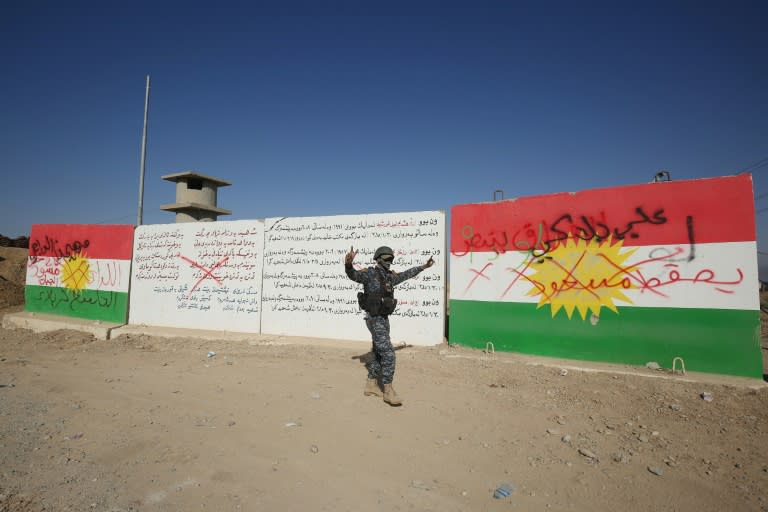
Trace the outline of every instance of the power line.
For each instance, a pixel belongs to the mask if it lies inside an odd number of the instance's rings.
[[[750,165],[738,172],[737,174],[740,174],[745,173],[753,169],[758,169],[764,167],[768,164],[768,157],[765,157]]]
[[[768,156],[758,161],[745,168],[737,174],[740,174],[748,172],[751,170],[753,171],[759,170],[763,168],[768,167]],[[768,193],[764,193],[754,197],[755,201],[763,198],[768,196]],[[764,211],[763,209],[759,211]]]

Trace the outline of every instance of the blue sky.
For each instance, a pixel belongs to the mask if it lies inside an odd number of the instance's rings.
[[[27,234],[33,223],[136,223],[145,76],[152,76],[148,150],[144,202],[144,223],[173,223],[174,217],[158,207],[174,201],[174,186],[159,176],[191,169],[234,182],[219,193],[219,206],[234,211],[226,220],[443,209],[453,205],[491,200],[496,189],[511,197],[647,182],[663,168],[676,180],[734,174],[768,157],[768,2],[601,2],[330,2],[129,4],[7,1],[0,6],[0,50],[2,55],[0,165],[4,194],[0,207],[0,234],[13,237]],[[768,206],[768,164],[753,168],[757,209]],[[759,250],[768,253],[768,211],[758,214]]]

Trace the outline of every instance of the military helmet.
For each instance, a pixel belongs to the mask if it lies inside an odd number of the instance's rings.
[[[377,260],[381,256],[387,254],[393,256],[394,256],[394,254],[393,250],[389,247],[385,246],[381,246],[375,251],[374,258],[372,259]]]

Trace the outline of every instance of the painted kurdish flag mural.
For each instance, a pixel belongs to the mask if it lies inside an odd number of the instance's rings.
[[[33,225],[30,236],[30,249],[28,261],[25,292],[25,310],[118,323],[126,323],[133,237],[133,225]]]
[[[452,207],[451,221],[450,342],[483,348],[491,341],[496,349],[551,356],[642,365],[651,360],[670,368],[674,357],[683,357],[687,370],[755,377],[762,377],[759,337],[759,304],[754,211],[751,175],[658,183],[550,195]]]

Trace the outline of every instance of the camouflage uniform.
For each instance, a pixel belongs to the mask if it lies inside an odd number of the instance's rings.
[[[372,335],[372,350],[375,357],[366,364],[369,379],[380,379],[381,385],[392,384],[395,369],[395,352],[390,340],[390,327],[388,315],[371,315],[366,312],[365,321],[367,326]],[[354,269],[351,264],[346,264],[345,269],[347,276],[354,281],[363,284],[365,294],[380,293],[380,279],[385,279],[390,282],[393,287],[417,275],[425,269],[421,266],[414,267],[401,273],[385,269],[379,265],[359,271]]]

